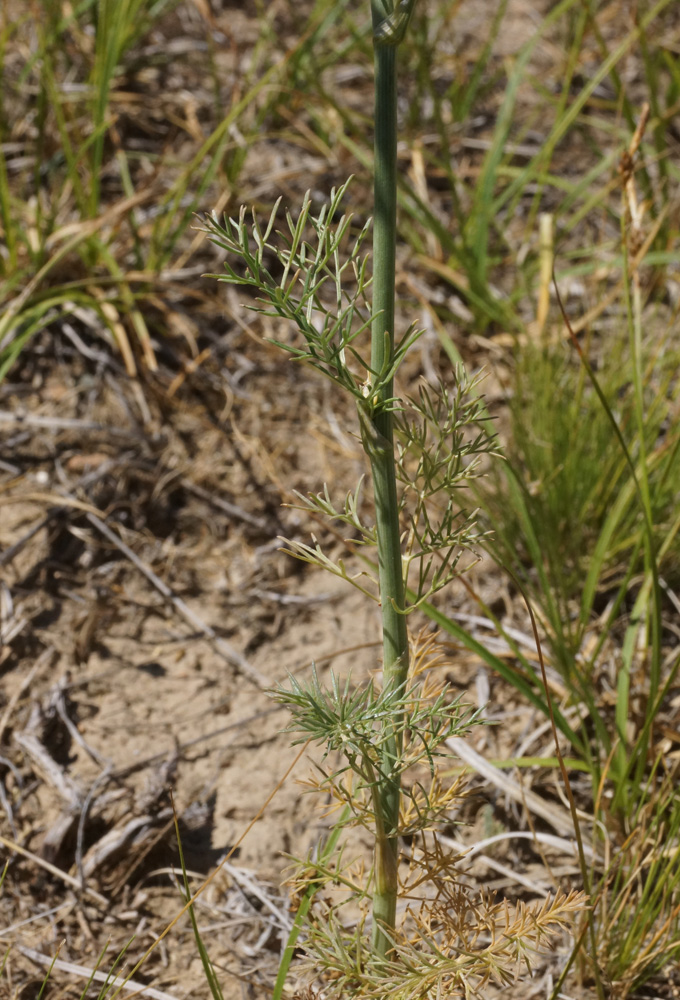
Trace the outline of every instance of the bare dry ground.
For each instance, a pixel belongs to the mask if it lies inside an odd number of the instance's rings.
[[[249,345],[249,379],[235,389],[228,416],[214,419],[202,400],[167,401],[114,371],[88,372],[87,360],[45,358],[43,378],[30,356],[31,383],[21,384],[22,365],[4,391],[14,425],[4,441],[14,469],[3,474],[14,485],[1,520],[5,645],[3,650],[4,740],[8,757],[3,834],[40,859],[16,858],[2,903],[6,928],[59,905],[49,921],[52,943],[66,939],[59,958],[82,963],[110,936],[114,955],[135,931],[135,951],[142,951],[163,920],[179,909],[170,790],[182,823],[187,866],[199,879],[226,854],[294,758],[278,712],[263,689],[308,666],[312,658],[329,663],[349,644],[354,669],[376,665],[375,618],[354,594],[278,555],[278,533],[296,534],[298,516],[280,509],[281,497],[270,477],[273,470],[297,486],[323,455],[328,480],[334,467],[359,464],[346,445],[322,439],[319,386],[294,383],[273,354]],[[241,870],[255,872],[270,908],[227,874],[216,881],[207,915],[212,923],[231,927],[239,974],[252,974],[276,952],[290,916],[278,893],[283,851],[307,852],[317,838],[320,819],[292,779],[286,783],[231,860]],[[187,988],[186,950],[179,941],[145,965],[147,975]],[[35,949],[45,945],[45,921],[38,920],[21,928],[21,946]],[[10,986],[21,981],[16,951],[7,969]],[[245,357],[244,345],[231,338],[232,358]],[[215,959],[231,967],[228,948]],[[257,945],[251,964],[241,958]]]

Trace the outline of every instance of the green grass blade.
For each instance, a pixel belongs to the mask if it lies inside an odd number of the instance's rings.
[[[321,886],[321,883],[310,883],[302,897],[280,961],[278,972],[273,991],[272,1000],[282,1000],[284,988],[297,943],[303,928],[315,895]],[[335,852],[344,825],[349,819],[351,814],[350,809],[346,806],[330,835],[324,843],[319,854],[319,862],[326,866]]]
[[[188,912],[196,945],[209,989],[214,1000],[224,1000],[220,985],[216,975],[214,967],[209,957],[197,924],[194,905],[190,903],[193,896],[189,885],[182,845],[178,818],[173,806],[175,832],[183,880],[184,891],[183,896],[185,903],[189,903]]]
[[[544,697],[536,693],[542,690],[542,680],[524,656],[518,655],[523,669],[523,673],[513,668],[500,658],[496,656],[458,624],[427,602],[423,602],[419,606],[436,625],[451,636],[507,681],[547,718],[551,716]],[[553,707],[557,727],[569,741],[572,746],[581,756],[584,752],[583,741],[573,729],[557,707]],[[408,600],[413,600],[414,595],[407,591]]]

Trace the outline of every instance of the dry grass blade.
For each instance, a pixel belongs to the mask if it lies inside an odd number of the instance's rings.
[[[21,855],[53,875],[65,884],[80,892],[82,888],[80,880],[75,878],[39,856],[10,839],[0,835],[0,842],[10,851]],[[98,892],[86,887],[84,891],[87,896],[103,907],[109,909],[111,901]]]
[[[447,739],[447,744],[460,759],[497,788],[536,815],[547,821],[557,832],[564,836],[574,836],[574,825],[568,812],[555,804],[547,802],[530,789],[523,789],[515,780],[487,761],[464,740],[459,738]]]
[[[123,989],[127,992],[142,997],[147,997],[151,1000],[178,1000],[177,996],[132,980],[126,980],[98,970],[68,962],[58,958],[54,959],[35,950],[16,943],[13,947],[32,961],[39,965],[90,981],[105,983],[111,988]]]

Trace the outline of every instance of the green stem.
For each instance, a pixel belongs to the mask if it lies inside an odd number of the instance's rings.
[[[375,42],[375,122],[374,233],[373,252],[374,268],[371,367],[376,377],[388,369],[394,350],[396,215],[397,209],[397,99],[396,46]],[[375,499],[383,637],[383,684],[385,689],[403,687],[408,673],[408,642],[404,604],[405,598],[399,524],[399,510],[396,483],[392,417],[387,401],[393,397],[392,381],[381,385],[370,398],[368,408],[372,425],[371,432],[362,436],[371,464]],[[398,828],[400,796],[400,780],[396,765],[401,753],[402,741],[398,733],[400,719],[386,721],[387,732],[374,801],[376,805],[375,880],[372,941],[375,953],[384,958],[391,947],[387,932],[394,927],[398,886]],[[372,0],[374,34],[376,38],[386,15],[381,0]]]

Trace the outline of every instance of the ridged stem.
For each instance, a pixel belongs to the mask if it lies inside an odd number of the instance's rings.
[[[374,267],[371,365],[373,372],[383,372],[393,357],[394,347],[396,214],[397,208],[397,99],[396,46],[375,45],[375,154],[373,259]],[[405,600],[395,468],[392,413],[382,405],[394,394],[391,383],[382,386],[373,402],[375,439],[380,446],[367,449],[371,463],[375,499],[383,641],[383,684],[385,689],[401,687],[406,680],[408,669],[408,642],[404,604]],[[400,799],[400,779],[396,765],[401,755],[400,718],[385,722],[381,770],[374,796],[376,811],[376,834],[374,864],[375,878],[372,943],[376,953],[385,958],[391,946],[385,931],[394,928],[398,887],[398,842],[397,833]],[[372,0],[375,28],[384,14],[379,0]]]

